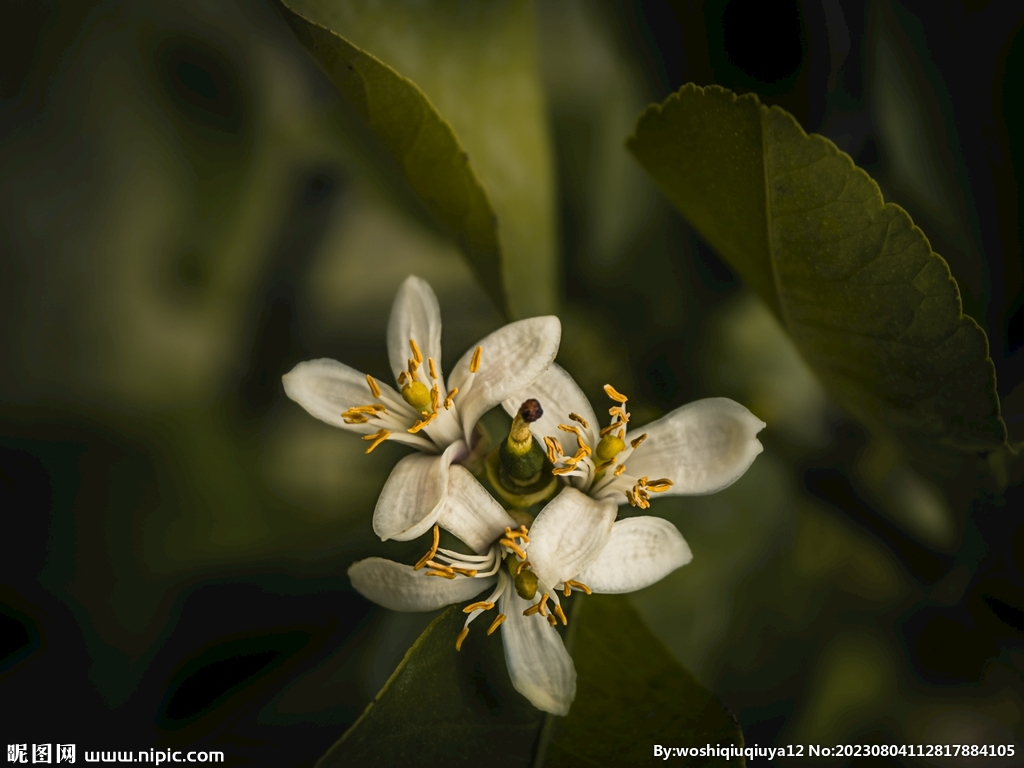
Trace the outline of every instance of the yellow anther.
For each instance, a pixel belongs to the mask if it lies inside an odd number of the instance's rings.
[[[367,416],[362,414],[356,413],[355,414],[346,412],[346,413],[341,414],[344,421],[348,424],[358,424],[367,423],[369,420]]]
[[[432,407],[435,412],[439,410],[440,404],[440,397],[439,388],[436,382],[430,390],[431,402]]]
[[[456,578],[456,574],[443,571],[428,570],[425,575],[428,576],[435,576],[445,578],[450,580],[454,580]]]
[[[618,477],[622,475],[626,468],[625,464],[619,464],[613,472],[613,476]]]
[[[434,411],[424,418],[416,422],[412,427],[407,430],[408,433],[413,434],[417,433],[437,418],[438,412]]]
[[[410,380],[408,373],[404,371],[399,373],[397,378],[397,382],[400,387],[404,385],[405,382]]]
[[[674,484],[669,478],[661,478],[656,480],[647,482],[646,489],[652,492],[663,492],[669,490]]]
[[[580,446],[577,452],[573,458],[574,463],[577,463],[583,459],[591,455],[591,449],[584,444],[580,444]]]
[[[461,651],[462,644],[468,635],[469,631],[469,627],[467,626],[458,635],[455,643],[455,647],[457,651]]]
[[[553,611],[556,616],[562,621],[563,626],[567,626],[567,619],[561,606],[556,604]]]
[[[564,596],[569,597],[571,594],[571,587],[567,581],[565,584],[564,582],[563,590]]]
[[[627,402],[628,398],[624,395],[616,391],[610,384],[606,384],[603,388],[608,397],[616,402],[623,403]]]
[[[367,374],[366,379],[371,392],[374,397],[379,398],[381,395],[381,391],[378,384],[371,375]]]
[[[513,531],[510,527],[506,526],[505,529],[505,534],[506,538],[513,540],[517,538],[522,539],[524,542],[529,543],[529,538],[523,525],[520,529]]]
[[[522,572],[524,568],[528,567],[530,564],[528,560],[524,560],[518,564],[515,574],[517,576]]]
[[[638,437],[630,441],[630,444],[634,450],[639,447],[640,444],[644,442],[647,437],[647,433],[643,433]]]
[[[489,636],[507,619],[507,615],[499,613],[488,629],[486,634]]]
[[[589,428],[587,421],[582,417],[574,412],[570,412],[569,417],[571,420],[575,421],[581,425],[585,429]]]
[[[421,352],[415,340],[410,338],[409,343],[412,354],[417,366],[423,363],[423,357]]]
[[[630,414],[629,414],[622,408],[618,406],[614,406],[608,410],[610,416],[618,416],[620,420],[615,426],[619,426],[622,424],[628,423]]]
[[[535,603],[537,604],[532,605],[523,611],[523,616],[530,616],[535,614],[540,611],[540,603]]]
[[[559,424],[558,429],[575,435],[582,444],[582,436],[580,432],[578,427],[571,425]]]
[[[453,387],[449,393],[444,401],[443,405],[446,410],[450,410],[453,404],[454,397],[458,394],[458,387]]]
[[[438,376],[434,360],[433,358],[428,358],[428,368],[431,379],[435,380],[438,379]]]
[[[366,449],[365,453],[368,454],[370,453],[390,436],[390,431],[386,429],[380,429],[377,433],[370,435],[364,435],[362,439],[367,440],[371,440],[373,441],[370,446]]]
[[[454,569],[450,566],[444,565],[436,562],[432,560],[426,562],[426,566],[431,569],[441,571],[450,574],[454,574]]]
[[[581,582],[574,580],[569,580],[566,584],[574,588],[582,590],[586,594],[591,596],[592,592],[591,588],[585,584]]]
[[[457,573],[469,577],[474,577],[479,572],[475,569],[466,569],[452,566],[452,570]]]
[[[542,616],[547,616],[546,608],[546,604],[549,598],[549,594],[544,593],[539,604],[539,611]]]
[[[637,506],[636,500],[631,490],[627,489],[623,491],[632,508]]]
[[[472,356],[470,364],[470,372],[475,373],[479,370],[482,353],[482,346],[477,346]]]
[[[493,602],[485,601],[481,601],[468,604],[462,611],[467,614],[471,613],[477,610],[488,610],[493,609],[495,605]]]
[[[606,436],[615,430],[620,429],[621,425],[619,422],[615,422],[601,429],[599,434],[602,438]]]
[[[412,381],[416,381],[417,379],[416,374],[419,367],[419,363],[413,358],[409,358],[407,362],[408,369],[408,373]]]
[[[428,562],[432,560],[436,553],[439,545],[439,527],[436,523],[433,527],[433,541],[430,550],[418,561],[414,567],[414,570],[421,570]]]
[[[547,616],[547,620],[550,626],[554,627],[557,625],[557,621],[553,614],[548,614]]]
[[[499,544],[506,547],[514,552],[520,559],[525,560],[526,558],[526,553],[513,541],[509,539],[503,538],[499,540]]]
[[[552,470],[552,475],[563,475],[568,474],[576,470],[575,464],[571,466],[561,467],[557,467]]]
[[[555,446],[551,437],[544,437],[543,439],[548,451],[546,454],[548,459],[551,464],[555,464],[558,458],[555,451]]]

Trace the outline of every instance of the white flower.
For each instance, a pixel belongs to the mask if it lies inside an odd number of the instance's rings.
[[[727,398],[709,398],[689,403],[640,429],[630,430],[626,397],[607,384],[604,389],[614,404],[609,410],[610,424],[600,429],[591,406],[570,375],[554,363],[534,383],[502,403],[509,413],[514,413],[524,399],[536,398],[543,407],[543,416],[530,426],[536,436],[543,438],[556,475],[562,476],[571,486],[586,494],[595,509],[607,501],[647,509],[652,492],[673,495],[702,495],[722,490],[742,476],[763,448],[755,435],[766,425],[743,406]],[[567,452],[560,441],[566,439]]]
[[[363,435],[370,443],[367,454],[385,440],[395,440],[418,448],[422,452],[405,457],[396,465],[382,491],[374,512],[373,527],[381,539],[409,540],[422,534],[439,522],[472,546],[476,537],[471,527],[464,530],[465,489],[478,484],[469,472],[457,464],[469,456],[474,440],[474,429],[481,415],[536,379],[550,365],[557,351],[561,329],[557,317],[538,317],[511,323],[486,337],[458,361],[446,385],[441,372],[441,320],[438,302],[428,283],[411,276],[401,286],[394,301],[388,327],[388,353],[399,390],[334,360],[320,359],[301,363],[282,378],[286,394],[314,416],[328,423]]]
[[[429,611],[476,597],[485,589],[493,588],[486,599],[472,602],[463,609],[468,615],[454,646],[459,650],[475,618],[497,607],[499,612],[487,630],[488,636],[501,626],[506,663],[514,687],[540,710],[565,716],[575,696],[577,672],[555,628],[558,619],[567,624],[558,593],[567,596],[573,591],[624,593],[650,585],[691,560],[690,549],[673,525],[659,518],[637,517],[615,522],[617,506],[608,500],[595,505],[585,494],[567,487],[539,513],[531,527],[517,526],[499,504],[482,489],[471,510],[463,514],[476,518],[473,527],[482,538],[489,534],[492,543],[482,554],[466,555],[438,547],[438,528],[434,528],[434,545],[415,567],[373,557],[353,564],[348,572],[355,590],[386,608],[403,611]]]

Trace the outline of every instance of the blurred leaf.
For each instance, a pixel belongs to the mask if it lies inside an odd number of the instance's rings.
[[[945,263],[901,208],[884,202],[875,182],[823,136],[806,135],[790,114],[776,107],[767,109],[752,94],[740,97],[720,87],[701,88],[690,84],[641,116],[629,147],[676,206],[773,310],[835,400],[868,423],[891,430],[911,446],[968,453],[1000,450],[1006,443],[986,334],[973,319],[962,314],[958,289]]]
[[[536,763],[545,767],[590,765],[610,766],[651,764],[654,746],[691,747],[709,744],[743,746],[743,734],[735,718],[674,659],[658,639],[652,635],[626,596],[600,595],[578,599],[571,619],[577,625],[573,642],[578,679],[577,698],[566,718],[549,718]],[[742,758],[673,757],[673,765],[746,765]]]
[[[458,654],[453,647],[465,617],[456,607],[449,608],[425,630],[364,714],[318,763],[319,768],[350,765],[445,764],[455,755],[487,755],[489,765],[561,766],[587,764],[611,766],[649,763],[654,743],[675,746],[744,744],[739,726],[710,693],[685,672],[647,628],[625,596],[594,596],[575,602],[570,638],[578,674],[577,697],[567,717],[544,716],[511,687],[498,636],[487,637],[483,632],[471,633]],[[716,762],[696,759],[692,764],[712,765]]]
[[[289,22],[340,91],[358,108],[398,162],[410,185],[446,229],[454,234],[492,300],[508,315],[523,316],[554,312],[556,299],[555,238],[553,176],[531,6],[525,1],[496,4],[462,4],[441,0],[419,3],[391,3],[385,11],[368,2],[328,3],[323,0],[288,0]]]
[[[489,766],[527,766],[544,715],[513,689],[507,674],[498,633],[489,637],[479,631],[470,634],[458,653],[453,646],[466,616],[454,605],[431,623],[408,652],[387,683],[359,719],[318,762],[318,768],[341,766],[447,765],[460,755],[486,756]]]

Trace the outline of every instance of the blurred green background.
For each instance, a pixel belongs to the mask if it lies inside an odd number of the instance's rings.
[[[362,442],[316,421],[284,396],[279,377],[301,359],[329,356],[382,377],[389,368],[383,339],[392,296],[408,273],[428,279],[442,303],[446,367],[501,320],[455,246],[395,182],[372,139],[269,2],[57,2],[6,0],[0,52],[0,661],[4,743],[77,741],[81,748],[223,748],[231,764],[310,765],[357,716],[431,617],[386,613],[352,592],[344,570],[370,553],[412,562],[421,543],[380,544],[369,526],[375,498],[402,449],[388,443],[367,457]],[[959,282],[966,310],[987,328],[1012,435],[1024,429],[1024,312],[1017,181],[1024,178],[1024,6],[1010,2],[724,2],[560,2],[534,6],[555,189],[563,341],[559,359],[597,403],[606,381],[630,395],[638,424],[701,396],[733,396],[767,422],[764,453],[740,482],[713,497],[659,500],[652,511],[674,522],[692,546],[694,562],[632,599],[674,655],[737,715],[749,743],[1024,744],[1024,532],[1019,471],[1010,466],[1006,484],[968,476],[935,486],[833,406],[772,317],[664,200],[623,146],[641,109],[690,81],[757,93],[849,152],[922,227]]]

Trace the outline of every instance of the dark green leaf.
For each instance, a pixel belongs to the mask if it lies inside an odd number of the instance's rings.
[[[566,766],[601,766],[650,765],[654,759],[654,744],[665,747],[744,746],[743,735],[736,721],[709,692],[678,664],[657,638],[652,635],[625,596],[597,595],[576,600],[571,622],[576,625],[572,642],[578,677],[577,697],[566,718],[549,718],[536,763],[547,768]],[[741,758],[671,757],[671,765],[744,766]]]
[[[452,607],[430,624],[410,650],[378,695],[359,719],[318,763],[318,768],[349,766],[437,766],[467,764],[467,756],[485,757],[488,765],[520,768],[528,763],[544,716],[513,689],[506,670],[499,632],[487,637],[478,622],[458,653],[453,646],[466,617],[457,607]]]
[[[388,4],[386,10],[368,2],[327,2],[323,0],[283,0],[296,35],[312,53],[339,90],[358,109],[400,165],[409,184],[443,226],[454,235],[495,304],[514,317],[554,312],[556,272],[553,176],[530,4],[524,1],[488,4],[468,4],[442,0]]]
[[[687,674],[648,630],[625,596],[593,596],[574,600],[569,637],[578,674],[578,693],[567,718],[545,716],[514,690],[507,673],[499,633],[489,637],[481,631],[472,632],[458,653],[453,645],[466,617],[456,606],[449,609],[425,630],[364,714],[318,763],[319,768],[354,765],[450,764],[461,755],[487,755],[488,765],[505,766],[629,765],[650,763],[654,746],[743,745],[740,727],[709,692]],[[675,764],[718,765],[714,760],[673,758]],[[735,757],[727,764],[743,766]]]
[[[870,425],[897,434],[908,447],[968,453],[1000,450],[1006,441],[986,335],[973,319],[962,314],[959,291],[944,260],[932,251],[927,239],[899,206],[884,202],[874,181],[824,137],[806,134],[790,115],[777,107],[766,108],[752,95],[737,96],[717,86],[702,88],[689,84],[661,105],[652,105],[642,115],[628,146],[686,218],[771,308],[836,401]]]

